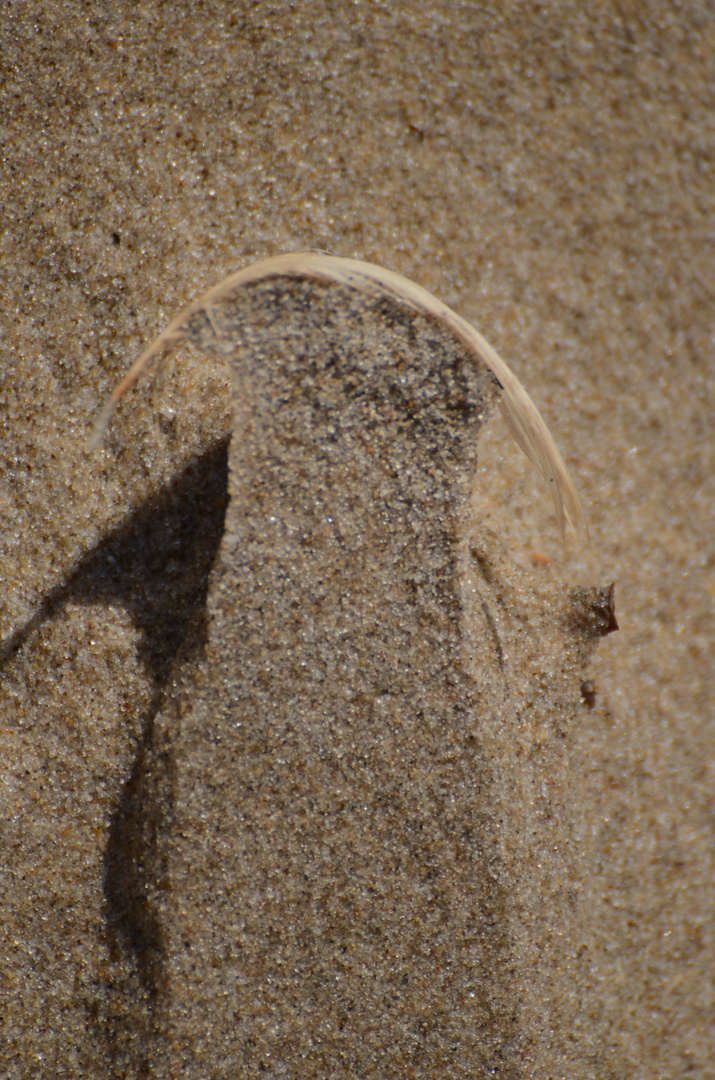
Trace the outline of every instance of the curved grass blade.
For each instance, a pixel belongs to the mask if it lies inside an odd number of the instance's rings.
[[[388,296],[420,312],[434,316],[451,329],[457,338],[492,371],[502,390],[500,405],[508,429],[522,450],[547,481],[563,539],[566,528],[587,538],[587,528],[582,505],[561,455],[542,417],[522,384],[484,337],[468,322],[426,290],[402,275],[373,264],[319,253],[305,252],[273,257],[253,264],[231,275],[181,311],[142,354],[114,390],[96,420],[87,449],[94,449],[99,445],[110,423],[114,408],[123,395],[154,362],[170,353],[185,337],[188,320],[198,312],[204,311],[213,324],[212,310],[245,286],[275,277],[298,277],[343,285],[373,296]]]

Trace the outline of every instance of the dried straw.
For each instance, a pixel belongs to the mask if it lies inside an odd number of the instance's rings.
[[[87,448],[91,450],[99,445],[110,423],[117,402],[153,362],[171,352],[186,336],[188,320],[202,309],[213,323],[212,312],[215,307],[228,299],[244,286],[276,277],[293,277],[343,285],[376,297],[387,296],[418,311],[435,317],[451,329],[458,339],[492,371],[502,390],[500,405],[507,427],[520,447],[546,480],[553,499],[562,536],[567,528],[577,535],[587,537],[587,527],[581,503],[562,458],[541,415],[521,383],[497,353],[473,326],[426,290],[400,274],[369,263],[318,253],[305,252],[278,256],[255,263],[233,274],[181,311],[142,354],[115,389],[97,418]]]

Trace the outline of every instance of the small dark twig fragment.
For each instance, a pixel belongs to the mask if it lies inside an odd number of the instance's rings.
[[[589,710],[593,709],[596,703],[597,697],[597,688],[594,682],[590,680],[583,680],[580,687],[582,701],[586,704]]]

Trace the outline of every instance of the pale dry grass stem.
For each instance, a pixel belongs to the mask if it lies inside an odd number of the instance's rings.
[[[233,274],[181,311],[142,354],[114,390],[96,420],[87,449],[97,448],[108,427],[116,404],[143,372],[185,338],[188,319],[203,310],[213,325],[221,344],[225,336],[213,319],[213,310],[245,286],[276,277],[302,278],[346,286],[377,297],[386,296],[415,310],[435,317],[448,327],[470,352],[478,357],[493,373],[502,391],[500,407],[509,431],[523,451],[540,472],[549,486],[562,536],[569,530],[575,535],[587,539],[588,532],[582,505],[561,455],[541,415],[521,383],[495,350],[473,326],[426,290],[400,274],[369,263],[315,252],[304,252],[273,257],[253,264]]]

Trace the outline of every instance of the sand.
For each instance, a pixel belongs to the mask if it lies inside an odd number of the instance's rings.
[[[712,404],[715,21],[706,6],[400,4],[105,7],[14,4],[2,22],[2,498],[2,1074],[10,1077],[315,1076],[713,1077],[713,596],[715,588]],[[223,548],[231,393],[225,360],[188,351],[123,402],[104,447],[90,457],[82,450],[93,416],[118,378],[178,307],[253,259],[309,247],[370,260],[407,274],[475,323],[527,385],[558,441],[586,505],[592,546],[563,556],[548,494],[493,415],[479,433],[471,491],[450,497],[436,566],[460,566],[459,614],[443,672],[483,696],[416,728],[409,679],[389,701],[372,696],[373,740],[344,781],[365,793],[369,827],[350,802],[319,836],[320,798],[332,814],[338,798],[328,759],[341,745],[268,739],[261,752],[281,774],[273,849],[262,826],[217,830],[222,784],[228,823],[239,819],[236,791],[252,758],[233,727],[213,769],[210,723],[194,734],[179,722],[211,640],[213,561]],[[614,580],[619,631],[599,640],[584,613]],[[310,814],[294,789],[298,761],[317,761]],[[193,966],[181,939],[190,908],[198,912]],[[295,892],[301,861],[312,860],[310,887]],[[357,912],[371,867],[376,898]],[[389,637],[399,659],[405,615]],[[412,842],[417,822],[433,844]]]

